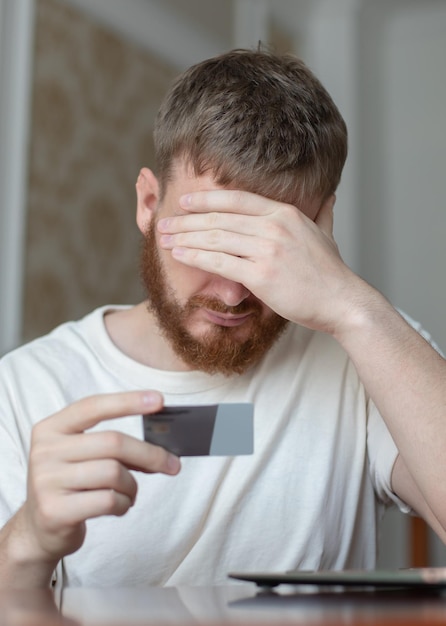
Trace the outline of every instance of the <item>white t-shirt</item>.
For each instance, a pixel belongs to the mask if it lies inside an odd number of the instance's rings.
[[[261,570],[371,568],[375,567],[378,524],[385,505],[394,499],[403,510],[405,506],[391,493],[390,478],[397,451],[383,422],[358,377],[355,367],[335,340],[329,336],[291,324],[262,361],[246,375],[230,377],[193,372],[170,372],[153,369],[131,360],[117,349],[106,332],[102,316],[109,307],[100,308],[80,321],[64,324],[49,334],[5,356],[0,364],[0,525],[4,524],[25,500],[27,463],[32,425],[76,400],[91,394],[137,389],[158,389],[164,394],[166,404],[197,404],[254,401],[255,454],[236,457],[183,457],[179,476],[134,474],[139,484],[136,503],[123,518],[110,516],[87,521],[86,543],[76,553],[65,558],[58,568],[58,584],[94,586],[226,584],[228,571]],[[98,429],[119,429],[142,439],[142,418],[128,417],[99,424]]]

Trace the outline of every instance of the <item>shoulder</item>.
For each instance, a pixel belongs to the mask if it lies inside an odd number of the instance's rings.
[[[340,377],[345,380],[346,368],[356,380],[357,374],[350,360],[349,356],[336,340],[327,334],[290,323],[283,334],[270,350],[257,370],[259,375],[276,378],[291,379],[295,382],[297,378],[310,377],[312,381],[323,383],[325,387],[329,382],[333,382]]]
[[[15,402],[23,402],[25,398],[53,395],[66,403],[70,401],[72,393],[76,394],[78,390],[89,391],[85,387],[90,379],[85,372],[92,372],[97,361],[98,346],[107,341],[106,333],[103,321],[103,314],[111,307],[100,307],[77,321],[69,321],[59,326],[49,333],[19,347],[5,355],[0,361],[0,395],[5,395]]]
[[[99,330],[102,320],[103,314],[107,307],[102,307],[90,313],[80,320],[74,321],[68,321],[60,325],[47,334],[32,340],[20,346],[6,354],[0,361],[2,368],[14,367],[16,363],[24,364],[29,361],[35,361],[51,359],[62,353],[66,356],[66,351],[67,347],[76,348],[76,344],[80,349],[83,344],[82,339],[95,329]]]

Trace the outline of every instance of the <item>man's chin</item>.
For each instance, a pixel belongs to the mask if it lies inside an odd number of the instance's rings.
[[[229,326],[212,323],[200,323],[189,327],[185,326],[185,331],[196,341],[205,345],[220,341],[224,337],[229,341],[233,342],[235,346],[242,344],[250,339],[253,333],[254,325],[252,321],[246,321],[243,325],[235,326]]]
[[[260,362],[285,329],[286,322],[274,328],[273,332],[262,334],[258,327],[254,333],[248,329],[221,327],[215,328],[198,336],[194,336],[186,330],[180,337],[169,336],[173,348],[179,357],[192,369],[202,371],[209,374],[223,374],[227,376],[239,375],[243,374]]]

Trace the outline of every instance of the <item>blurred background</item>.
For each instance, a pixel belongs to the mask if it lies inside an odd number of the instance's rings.
[[[0,354],[48,331],[65,320],[78,318],[105,303],[137,303],[142,297],[138,273],[139,237],[135,222],[135,182],[141,166],[153,167],[152,123],[161,98],[174,76],[191,64],[234,47],[254,47],[261,41],[280,51],[290,51],[303,58],[331,93],[348,123],[351,147],[335,210],[335,234],[345,261],[356,271],[429,330],[442,350],[446,350],[446,291],[443,284],[446,267],[444,188],[446,156],[446,0],[0,0]],[[381,566],[402,567],[417,564],[446,565],[446,550],[425,528],[393,511],[386,515],[379,561]]]

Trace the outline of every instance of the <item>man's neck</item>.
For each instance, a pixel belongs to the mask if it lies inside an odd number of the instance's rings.
[[[155,318],[148,309],[146,301],[128,309],[110,311],[105,316],[104,321],[106,329],[111,340],[120,351],[130,358],[141,364],[157,369],[168,371],[189,371],[190,369],[176,354],[160,330]]]

